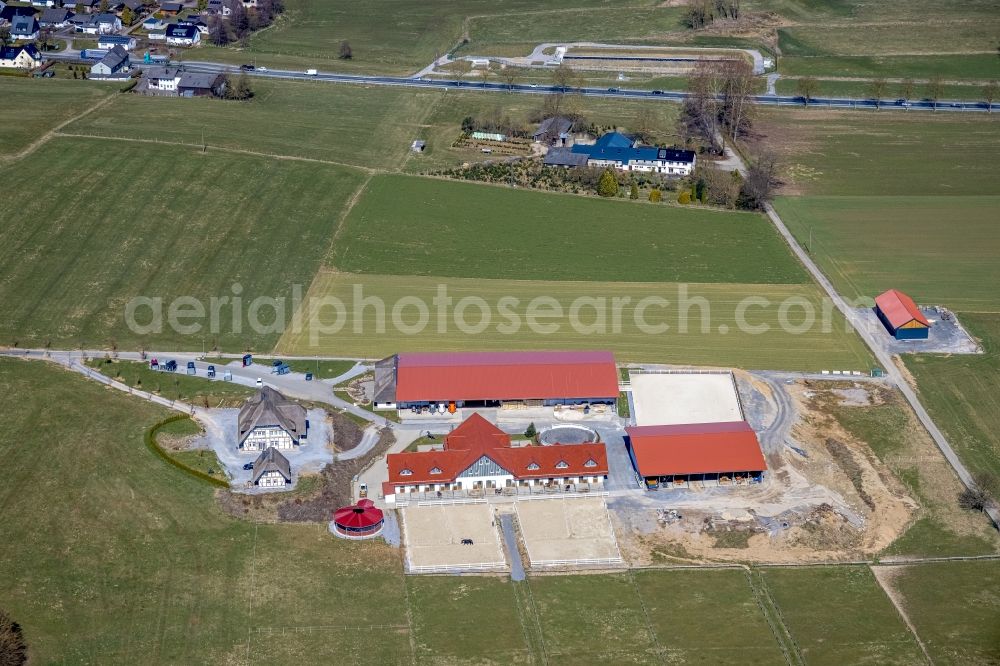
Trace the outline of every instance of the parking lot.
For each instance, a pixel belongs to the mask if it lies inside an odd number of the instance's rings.
[[[600,497],[586,497],[521,501],[517,502],[516,509],[522,538],[532,567],[572,564],[618,564],[622,561],[604,499]]]
[[[411,572],[505,570],[507,565],[501,548],[493,510],[486,502],[465,504],[421,506],[417,505],[401,508],[403,542],[406,548],[407,570]],[[472,543],[462,543],[467,539]]]

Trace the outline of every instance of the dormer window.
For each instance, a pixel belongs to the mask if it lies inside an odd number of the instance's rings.
[[[407,468],[405,468],[400,471],[400,476],[409,476],[413,474],[412,470]]]
[[[442,473],[442,470],[438,467],[434,466],[430,471],[430,475],[437,475]]]
[[[563,469],[568,468],[569,464],[564,461],[559,461],[555,466],[556,469]]]
[[[584,467],[596,467],[597,465],[596,461],[593,460],[593,459],[589,459],[584,463]]]
[[[536,471],[540,468],[538,464],[534,462],[530,462],[527,467],[527,470],[532,471]]]

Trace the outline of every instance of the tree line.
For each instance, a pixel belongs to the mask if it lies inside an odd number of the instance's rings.
[[[259,0],[255,7],[247,8],[238,0],[226,0],[226,7],[230,14],[225,18],[218,14],[211,16],[208,22],[209,40],[213,45],[224,46],[234,42],[244,46],[251,33],[272,24],[276,17],[284,11],[284,0]]]

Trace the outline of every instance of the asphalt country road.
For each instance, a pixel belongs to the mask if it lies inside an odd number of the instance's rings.
[[[394,86],[414,88],[533,94],[571,93],[591,97],[681,102],[690,95],[684,91],[656,91],[621,88],[564,87],[529,84],[508,84],[497,82],[475,82],[459,80],[384,76],[378,75],[352,75],[320,72],[314,75],[299,71],[258,68],[246,74],[260,78],[311,81],[330,83],[351,83],[365,85]],[[915,100],[902,105],[891,100],[815,97],[807,105],[829,108],[899,110],[924,110],[946,112],[986,112],[1000,109],[1000,103],[971,102]],[[240,70],[236,65],[199,61],[172,62],[190,72],[237,74]],[[752,97],[756,104],[771,106],[805,106],[803,98],[792,96],[761,95]],[[80,57],[70,54],[56,53],[46,56],[54,60],[78,60]]]

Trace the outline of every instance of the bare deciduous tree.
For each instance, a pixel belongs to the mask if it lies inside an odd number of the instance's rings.
[[[998,85],[997,81],[990,81],[982,87],[982,96],[987,108],[988,112],[992,114],[992,109],[993,103],[996,98],[998,91]]]
[[[754,75],[752,66],[747,60],[737,59],[728,61],[721,65],[722,94],[721,121],[725,126],[729,135],[735,141],[742,134],[748,131],[752,123]]]
[[[900,83],[899,90],[899,97],[905,101],[909,101],[913,97],[915,85],[913,79],[907,78]]]
[[[819,82],[813,77],[803,77],[797,80],[796,87],[799,96],[803,98],[804,104],[808,105],[818,91],[819,87]]]
[[[521,75],[521,72],[519,68],[508,65],[502,71],[502,75],[505,82],[507,84],[508,90],[511,90]]]
[[[763,208],[771,199],[780,182],[778,175],[778,161],[776,155],[769,151],[763,151],[754,157],[748,165],[746,178],[743,180],[740,197],[742,207],[755,210]]]
[[[339,51],[338,58],[348,60],[353,58],[353,52],[351,47],[347,39],[340,42]]]
[[[943,83],[940,77],[933,77],[926,85],[926,92],[927,98],[933,103],[933,107],[936,111],[937,104],[943,95]]]
[[[21,666],[27,662],[27,645],[24,639],[21,626],[10,617],[6,611],[0,610],[0,666]]]
[[[885,96],[888,86],[886,79],[880,77],[880,78],[873,79],[869,85],[869,89],[871,96],[875,101],[876,105],[876,110],[880,109],[881,99]]]
[[[553,72],[552,77],[553,81],[553,85],[560,89],[562,92],[566,92],[569,88],[573,87],[577,84],[578,78],[577,73],[571,68],[561,63]]]

